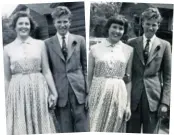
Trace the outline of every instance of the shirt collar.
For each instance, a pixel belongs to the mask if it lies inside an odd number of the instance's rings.
[[[63,36],[61,35],[57,32],[58,39],[62,39]],[[65,35],[65,40],[68,39],[69,33],[68,31]]]
[[[148,39],[146,37],[144,33],[143,35],[143,42],[146,43]],[[152,35],[154,36],[150,39],[150,43],[154,43],[153,42],[156,37],[156,35]]]
[[[108,40],[106,41],[110,44],[107,44],[107,47],[113,47],[118,44],[122,44],[122,41],[121,40],[114,44],[111,44]]]
[[[19,44],[31,44],[33,40],[33,38],[32,37],[28,37],[25,41],[20,40],[22,39],[16,38],[15,41],[18,45]]]

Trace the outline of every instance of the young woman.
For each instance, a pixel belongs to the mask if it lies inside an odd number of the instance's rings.
[[[33,134],[52,133],[56,133],[55,127],[51,113],[49,112],[49,108],[54,108],[56,104],[58,96],[56,90],[51,73],[49,67],[44,42],[40,40],[33,39],[30,35],[35,28],[35,24],[33,20],[30,15],[25,12],[20,11],[15,14],[12,20],[12,26],[16,32],[17,36],[15,40],[11,43],[4,47],[4,62],[5,78],[6,100],[7,129],[8,135]]]
[[[133,48],[123,43],[121,40],[127,32],[128,26],[127,20],[123,16],[119,15],[109,19],[106,25],[106,30],[107,38],[102,41],[102,42],[92,46],[89,54],[88,73],[88,81],[90,90],[89,93],[89,104],[90,126],[90,131],[95,132],[119,132],[123,131],[125,125],[124,123],[129,119],[131,114],[130,107],[130,102],[131,80],[131,69],[133,53]]]

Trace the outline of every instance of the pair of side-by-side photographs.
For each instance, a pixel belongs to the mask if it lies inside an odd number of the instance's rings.
[[[170,113],[171,73],[172,46],[173,28],[173,4],[147,3],[105,2],[90,2],[90,11],[85,10],[85,2],[54,2],[56,3],[16,4],[10,11],[2,13],[2,24],[4,68],[5,96],[6,110],[6,121],[7,135],[38,134],[55,133],[90,132],[138,133],[159,134],[169,134]],[[85,13],[89,12],[90,20],[86,19]],[[89,29],[85,26],[89,23]]]

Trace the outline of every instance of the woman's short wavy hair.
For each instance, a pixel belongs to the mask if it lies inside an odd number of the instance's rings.
[[[37,24],[31,16],[32,15],[30,15],[25,11],[19,11],[15,13],[12,17],[11,21],[11,25],[10,25],[14,30],[16,26],[16,24],[17,22],[20,17],[28,17],[28,18],[30,22],[31,27],[30,32],[30,34],[35,32],[36,29],[38,25]]]
[[[118,24],[122,26],[124,26],[124,33],[121,39],[122,40],[127,40],[124,38],[127,38],[127,33],[129,26],[127,19],[126,20],[125,16],[121,15],[118,15],[110,17],[106,23],[105,27],[104,30],[105,28],[104,33],[105,37],[108,37],[109,32],[108,34],[109,28],[110,28],[112,24]]]
[[[63,16],[68,16],[70,21],[72,18],[72,14],[68,7],[64,6],[59,6],[57,7],[56,7],[52,13],[53,14],[51,14],[53,19],[59,18]]]
[[[161,14],[160,13],[158,9],[158,8],[151,7],[147,9],[142,13],[141,17],[142,21],[147,20],[155,19],[159,21],[158,22],[159,24],[162,20]]]

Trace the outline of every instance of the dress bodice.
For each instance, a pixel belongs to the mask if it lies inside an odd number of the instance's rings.
[[[93,53],[95,60],[94,76],[97,77],[115,78],[119,78],[121,79],[124,77],[126,70],[127,63],[129,59],[130,53],[128,50],[125,50],[125,46],[128,46],[121,42],[121,41],[116,44],[115,45],[114,47],[110,46],[109,42],[106,40],[99,44],[98,44],[92,48]]]
[[[29,58],[31,59],[22,59],[17,61],[13,61],[11,64],[11,73],[14,74],[20,73],[24,74],[31,73],[40,72],[41,70],[41,65],[40,67],[41,63],[41,60],[39,59],[33,58]]]
[[[41,41],[39,41],[31,38],[27,40],[28,41],[24,43],[18,40],[14,41],[12,45],[9,46],[8,53],[10,60],[10,69],[12,74],[23,73],[23,74],[27,73],[31,73],[40,72],[41,70],[41,54],[42,52]]]
[[[94,70],[94,72],[96,77],[102,77],[111,78],[109,77],[123,78],[123,77],[125,73],[126,65],[127,64],[121,61],[113,61],[113,64],[112,62],[110,66],[110,62],[106,61],[101,61],[103,60],[96,62],[95,72]]]

